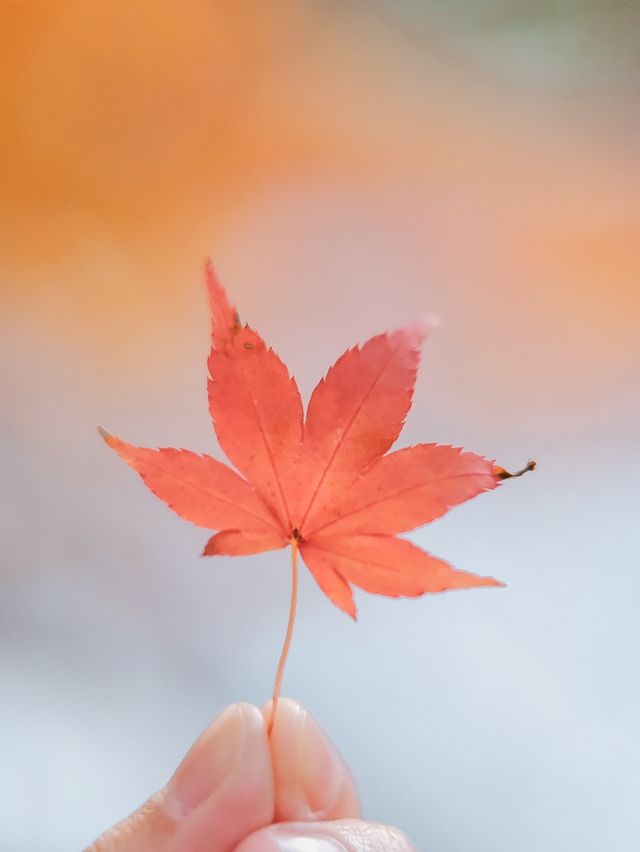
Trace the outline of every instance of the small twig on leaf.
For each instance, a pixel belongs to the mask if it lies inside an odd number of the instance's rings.
[[[500,480],[506,480],[506,479],[519,477],[530,471],[532,471],[536,468],[537,464],[535,460],[530,459],[527,463],[525,467],[513,473],[508,471],[504,468],[499,466],[494,466],[494,472],[496,477]]]

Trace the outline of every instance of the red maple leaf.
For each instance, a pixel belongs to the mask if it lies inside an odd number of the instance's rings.
[[[208,387],[209,408],[219,443],[238,472],[209,456],[172,448],[150,449],[133,446],[101,430],[106,441],[142,478],[150,490],[185,520],[217,532],[207,542],[203,555],[241,555],[292,546],[293,590],[290,619],[276,683],[276,700],[295,615],[298,551],[325,595],[355,619],[352,586],[391,597],[412,596],[470,587],[504,585],[497,580],[458,570],[397,535],[439,518],[453,506],[493,488],[510,474],[483,457],[451,446],[421,444],[386,454],[398,437],[411,405],[424,329],[418,324],[377,336],[345,352],[313,390],[305,416],[297,384],[277,355],[250,326],[242,324],[209,262],[206,275],[212,318],[212,346],[208,361],[210,377]]]

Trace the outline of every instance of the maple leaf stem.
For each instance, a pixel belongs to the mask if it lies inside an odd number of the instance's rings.
[[[291,596],[289,614],[286,632],[283,646],[279,661],[275,679],[271,712],[266,734],[271,735],[275,722],[283,675],[284,670],[292,639],[297,608],[298,588],[298,557],[299,545],[298,540],[294,537],[291,542],[291,559],[292,581]]]
[[[521,476],[528,472],[533,471],[536,467],[536,463],[534,460],[530,459],[526,465],[521,469],[515,472],[510,472],[499,466],[494,466],[494,473],[499,480],[505,480],[511,478],[516,478]]]

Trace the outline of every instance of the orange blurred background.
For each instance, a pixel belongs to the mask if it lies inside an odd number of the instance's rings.
[[[361,600],[361,623],[354,630],[329,608],[309,582],[286,688],[307,702],[343,746],[360,780],[369,816],[401,823],[421,848],[475,850],[630,847],[625,796],[601,825],[596,816],[580,817],[618,769],[618,738],[635,729],[632,758],[640,758],[632,711],[640,692],[628,693],[629,637],[638,635],[629,601],[638,589],[630,530],[636,525],[640,356],[639,6],[605,1],[602,4],[483,2],[3,2],[2,74],[0,77],[0,454],[3,471],[1,606],[9,727],[18,781],[8,831],[13,852],[84,844],[161,782],[182,749],[222,704],[242,697],[259,702],[268,694],[286,609],[286,573],[275,555],[202,565],[198,531],[182,528],[106,453],[94,434],[98,421],[136,444],[179,445],[214,452],[204,396],[207,315],[201,285],[202,258],[211,254],[242,315],[263,332],[297,375],[305,394],[330,362],[355,341],[430,311],[442,324],[427,348],[415,405],[403,440],[460,443],[509,467],[539,457],[537,473],[416,535],[458,565],[509,580],[509,595],[407,602]],[[26,802],[43,801],[44,826],[30,824]],[[557,790],[572,790],[565,814],[553,810]],[[452,796],[471,815],[468,826],[449,811]],[[406,707],[418,707],[419,720],[397,729]],[[368,715],[353,742],[353,713]],[[378,669],[369,647],[387,643]]]

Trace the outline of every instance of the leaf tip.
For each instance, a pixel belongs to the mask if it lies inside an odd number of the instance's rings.
[[[440,320],[435,314],[429,313],[425,313],[421,317],[404,328],[404,332],[408,336],[410,343],[413,348],[420,349],[426,338],[440,326]]]
[[[416,326],[422,330],[425,336],[430,333],[437,330],[441,324],[441,320],[436,314],[430,313],[426,313],[417,321]]]
[[[218,542],[218,534],[213,534],[207,541],[200,555],[202,557],[209,557],[221,554],[217,548]]]
[[[110,433],[100,425],[97,426],[98,432],[101,437],[109,447],[113,448],[116,442],[116,438]]]
[[[352,620],[356,624],[358,619],[356,605],[352,595],[350,601],[338,604],[339,608],[343,610]]]
[[[204,274],[211,315],[212,342],[214,350],[224,350],[225,346],[241,329],[240,319],[237,311],[221,282],[211,259],[207,257],[204,267]]]

